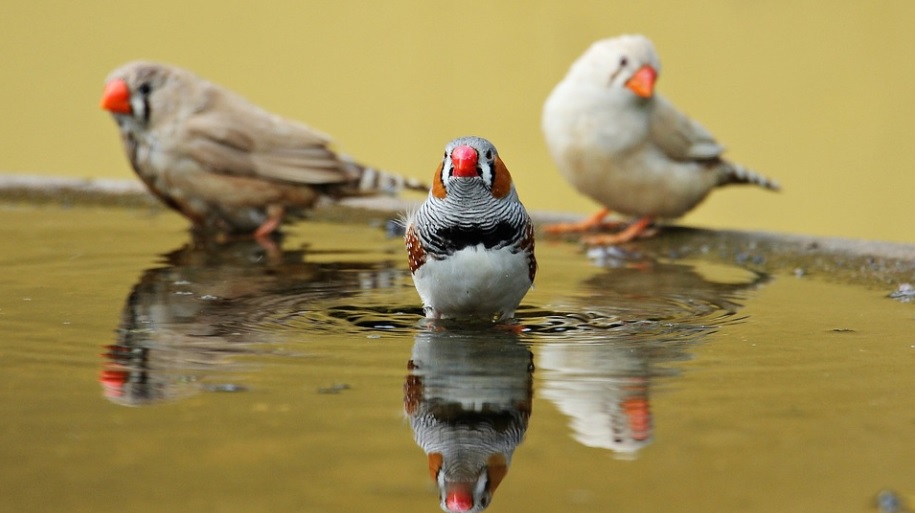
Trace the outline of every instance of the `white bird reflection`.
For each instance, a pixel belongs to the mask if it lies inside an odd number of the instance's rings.
[[[718,280],[706,277],[691,265],[642,260],[602,270],[583,283],[584,293],[569,300],[568,308],[575,312],[588,312],[587,325],[564,324],[559,337],[549,333],[538,334],[535,325],[533,332],[543,343],[537,345],[539,394],[568,416],[573,439],[585,446],[609,450],[620,459],[632,459],[654,440],[654,423],[651,405],[651,393],[658,377],[675,375],[677,370],[665,364],[690,358],[689,348],[717,330],[720,325],[738,320],[735,316],[747,292],[769,281],[767,276],[735,268],[724,274],[739,277],[735,280]],[[559,324],[555,319],[549,319],[551,331]]]

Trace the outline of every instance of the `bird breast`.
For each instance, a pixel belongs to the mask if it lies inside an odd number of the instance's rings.
[[[554,157],[560,164],[571,155],[575,154],[594,159],[610,161],[623,157],[649,140],[651,102],[636,101],[625,92],[610,89],[579,86],[565,81],[559,84],[545,103],[542,123],[546,141]]]

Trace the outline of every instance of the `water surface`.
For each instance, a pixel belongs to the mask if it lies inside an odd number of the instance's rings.
[[[375,225],[310,222],[295,226],[279,248],[246,243],[193,244],[177,216],[138,209],[5,205],[0,212],[3,299],[0,303],[0,402],[6,415],[0,433],[0,509],[7,511],[350,511],[363,510],[436,511],[439,497],[429,464],[463,476],[488,468],[491,487],[498,482],[489,511],[875,511],[878,491],[891,488],[912,505],[915,453],[915,311],[912,304],[887,298],[887,289],[745,262],[627,255],[594,261],[572,243],[540,240],[537,249],[541,267],[536,286],[522,304],[517,325],[505,327],[428,327],[422,321],[400,242]]]

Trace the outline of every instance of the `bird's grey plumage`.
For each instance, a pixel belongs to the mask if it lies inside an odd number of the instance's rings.
[[[488,249],[497,249],[518,244],[524,235],[524,226],[531,220],[513,190],[510,198],[494,199],[478,181],[456,181],[450,185],[449,195],[442,200],[434,199],[423,205],[415,212],[413,222],[423,227],[423,240],[427,254],[437,258],[441,258],[465,247],[481,244]]]
[[[433,186],[426,201],[408,217],[405,239],[411,272],[428,317],[496,317],[503,319],[510,317],[533,281],[536,272],[533,225],[529,216],[519,200],[507,168],[490,141],[477,137],[457,138],[447,145],[445,153],[435,175]]]

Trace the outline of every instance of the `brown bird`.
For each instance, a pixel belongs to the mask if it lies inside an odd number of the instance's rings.
[[[548,148],[561,173],[577,189],[606,208],[582,223],[550,227],[546,230],[556,232],[591,229],[598,226],[610,210],[639,218],[621,234],[585,239],[592,244],[610,244],[628,241],[642,234],[655,219],[679,217],[699,204],[714,188],[730,184],[752,184],[773,190],[779,190],[778,183],[721,157],[724,149],[706,129],[680,112],[653,89],[661,66],[651,40],[639,35],[627,35],[595,42],[571,67],[567,75],[553,90],[544,104],[542,126]]]
[[[274,232],[288,217],[299,216],[323,197],[335,199],[410,189],[427,191],[429,187],[418,181],[370,168],[332,150],[330,137],[303,124],[269,113],[236,94],[180,68],[156,63],[137,61],[128,63],[112,72],[106,81],[101,107],[112,114],[119,128],[124,148],[133,168],[152,193],[170,207],[190,219],[196,229],[204,232],[233,233],[252,233],[259,238]]]

